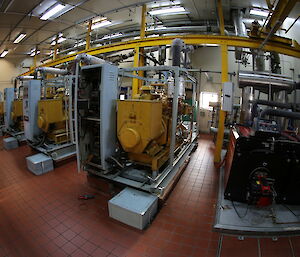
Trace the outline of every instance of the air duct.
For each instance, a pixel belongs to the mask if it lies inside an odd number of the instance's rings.
[[[38,71],[44,74],[48,73],[49,74],[65,75],[68,74],[68,70],[61,69],[57,68],[47,67],[39,67],[34,70],[37,72],[38,72]]]
[[[183,49],[184,45],[184,43],[182,39],[177,38],[172,41],[171,52],[172,50],[172,65],[175,66],[179,66],[180,68],[181,62],[181,53]]]

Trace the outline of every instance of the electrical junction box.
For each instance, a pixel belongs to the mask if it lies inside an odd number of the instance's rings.
[[[9,150],[13,149],[18,148],[19,144],[18,145],[18,140],[14,137],[7,137],[9,138],[4,138],[3,141],[3,145],[4,149]]]
[[[39,80],[31,80],[29,81],[24,81],[23,102],[23,110],[24,120],[23,118],[24,126],[24,130],[25,138],[30,141],[34,141],[35,137],[39,135],[40,135],[41,131],[38,126],[38,101],[40,100],[41,90],[41,81]]]
[[[48,156],[44,154],[40,153],[27,157],[26,158],[27,168],[33,173],[36,175],[41,175],[48,172],[53,170],[54,169],[53,164],[53,159]]]
[[[222,110],[227,112],[231,113],[233,108],[233,102],[234,96],[233,83],[231,82],[224,82],[222,86]]]
[[[148,226],[153,219],[157,211],[158,201],[158,197],[148,193],[140,191],[130,188],[125,188],[108,202],[109,216],[123,223],[141,230]]]

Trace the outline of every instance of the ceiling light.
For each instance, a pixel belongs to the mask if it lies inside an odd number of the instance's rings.
[[[7,55],[9,51],[8,50],[4,50],[1,54],[0,57],[3,58]]]
[[[147,31],[151,31],[158,30],[166,29],[166,27],[164,26],[158,26],[156,27],[152,27],[147,29]]]
[[[16,44],[17,44],[26,37],[26,33],[22,33],[18,35],[16,39],[15,39],[13,43]]]
[[[114,38],[122,35],[122,33],[116,33],[118,34],[108,35],[104,36],[102,39],[102,40]]]
[[[261,10],[255,9],[251,9],[250,11],[250,15],[260,16],[263,17],[267,17],[269,14],[269,12]]]
[[[46,20],[53,16],[59,12],[63,9],[65,8],[65,6],[61,4],[58,4],[56,5],[48,10],[48,11],[45,12],[40,19],[45,20]]]
[[[111,21],[107,20],[93,24],[91,28],[92,30],[95,29],[102,27],[103,27],[107,26],[111,24]]]
[[[61,43],[67,39],[63,37],[60,37],[57,41],[57,43]]]
[[[176,7],[166,8],[158,9],[150,11],[149,12],[150,15],[161,15],[176,14],[180,14],[187,13],[184,7],[178,6]]]

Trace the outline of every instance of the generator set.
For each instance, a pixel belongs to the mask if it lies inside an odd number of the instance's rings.
[[[179,173],[188,157],[196,146],[197,130],[197,125],[194,119],[195,113],[196,80],[180,67],[166,66],[120,69],[109,63],[82,66],[79,70],[78,83],[75,87],[77,94],[77,127],[76,132],[78,140],[78,170],[86,170],[89,176],[96,176],[106,180],[133,187],[153,193],[162,194]],[[128,99],[120,99],[119,88],[127,88],[118,83],[118,76],[120,81],[125,77],[134,78],[131,72],[138,73],[139,68],[151,75],[151,77],[145,77],[138,93],[133,95]],[[192,106],[185,102],[186,90],[191,100]],[[160,78],[159,74],[169,75],[169,77]],[[131,86],[127,86],[130,93]]]
[[[4,91],[4,116],[5,132],[13,137],[14,137],[19,141],[23,141],[24,137],[23,109],[23,86],[21,85],[17,90],[14,88],[5,88]]]
[[[229,200],[246,203],[262,207],[277,203],[296,205],[300,205],[300,138],[298,134],[298,127],[297,122],[300,118],[300,107],[298,103],[287,103],[287,95],[296,89],[296,84],[289,78],[276,74],[266,74],[258,72],[243,72],[239,74],[239,84],[243,91],[242,118],[241,124],[234,126],[231,130],[231,134],[226,157],[225,168],[225,188],[224,197]],[[263,99],[255,99],[257,95],[264,95],[268,96],[269,100]]]
[[[41,73],[40,79],[33,79],[24,83],[24,120],[25,136],[29,145],[36,150],[49,156],[55,161],[59,161],[75,155],[74,122],[71,116],[73,115],[72,99],[72,89],[74,78],[72,75],[66,75],[67,71],[54,68],[38,68],[37,72]],[[58,74],[60,75],[48,77],[47,73],[54,74]]]
[[[168,160],[169,156],[172,124],[172,98],[168,97],[167,93],[160,89],[159,93],[155,92],[154,86],[141,86],[141,93],[131,100],[117,100],[117,136],[122,148],[128,155],[129,159],[150,167],[152,171],[158,171],[164,163]],[[178,120],[176,130],[176,142],[175,149],[179,148],[189,137],[190,132],[183,123],[182,115],[192,115],[192,108],[188,104],[183,102],[183,95],[179,97],[178,106]],[[164,88],[167,88],[167,85],[159,85]]]
[[[68,118],[68,114],[64,103],[68,101],[68,96],[65,96],[65,88],[54,88],[51,93],[49,91],[46,98],[38,101],[38,121],[37,123],[39,128],[43,131],[44,137],[46,139],[50,142],[57,144],[65,143],[69,140],[69,136],[67,133],[67,129],[66,122]]]

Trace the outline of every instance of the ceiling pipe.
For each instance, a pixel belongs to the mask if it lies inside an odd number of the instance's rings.
[[[77,62],[81,61],[89,65],[96,64],[101,64],[106,63],[106,61],[100,58],[86,54],[87,53],[81,53],[83,54],[78,54],[75,59],[75,62]]]
[[[47,67],[39,67],[34,70],[37,72],[38,72],[38,71],[44,74],[48,73],[49,74],[65,75],[67,75],[68,74],[68,70],[61,69],[57,68]]]

